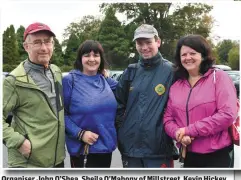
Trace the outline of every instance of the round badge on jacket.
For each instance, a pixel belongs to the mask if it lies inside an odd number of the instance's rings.
[[[156,93],[160,96],[161,95],[165,92],[165,88],[164,85],[160,84],[158,84],[155,88]]]

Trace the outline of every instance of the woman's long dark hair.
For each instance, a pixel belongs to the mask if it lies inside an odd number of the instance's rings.
[[[187,79],[189,75],[187,71],[182,65],[181,63],[180,52],[182,46],[187,46],[191,48],[200,53],[201,53],[202,59],[202,63],[201,61],[199,72],[200,74],[204,74],[211,68],[215,61],[215,60],[212,55],[212,52],[211,47],[207,41],[203,36],[199,35],[188,35],[183,37],[178,41],[175,54],[175,65],[174,65],[176,69],[175,77],[176,81],[178,79]]]
[[[90,53],[92,51],[95,53],[99,53],[100,55],[101,60],[100,61],[100,65],[98,71],[98,73],[103,73],[105,68],[109,65],[108,64],[104,57],[104,51],[101,45],[98,41],[92,40],[85,40],[79,47],[77,53],[77,57],[74,63],[74,67],[75,69],[79,69],[81,72],[83,71],[82,56],[87,53]]]

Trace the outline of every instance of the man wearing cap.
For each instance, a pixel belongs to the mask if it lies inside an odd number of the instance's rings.
[[[171,63],[163,58],[158,49],[161,43],[157,30],[152,26],[147,24],[143,24],[136,29],[134,35],[134,39],[140,58],[137,64],[129,66],[124,72],[117,86],[115,94],[118,102],[118,107],[116,121],[118,136],[118,147],[122,155],[123,167],[137,168],[144,167],[151,167],[155,168],[160,167],[173,167],[173,158],[172,153],[174,148],[172,139],[165,133],[163,126],[163,116],[164,110],[168,97],[168,92],[173,80],[173,73]]]
[[[13,168],[39,168],[64,167],[65,149],[65,134],[62,95],[62,77],[60,69],[49,62],[53,53],[54,45],[54,39],[55,35],[47,25],[37,22],[28,26],[24,33],[24,41],[23,45],[28,55],[28,59],[22,62],[4,79],[3,88],[3,141],[8,149],[8,167]],[[13,119],[10,128],[6,122],[6,119],[9,112],[13,112]]]

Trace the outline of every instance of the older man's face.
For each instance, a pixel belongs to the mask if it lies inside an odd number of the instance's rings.
[[[43,31],[41,31],[36,33],[28,35],[24,44],[24,47],[29,56],[30,61],[31,61],[34,63],[46,66],[48,65],[53,53],[54,47],[54,42],[53,38],[50,34]]]

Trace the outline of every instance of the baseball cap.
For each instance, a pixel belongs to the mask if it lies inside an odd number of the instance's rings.
[[[30,34],[40,31],[46,31],[50,32],[55,38],[55,35],[50,28],[50,27],[45,24],[39,22],[35,22],[37,23],[30,24],[26,29],[24,33],[24,41],[29,33]]]
[[[153,38],[154,36],[158,36],[158,32],[157,31],[152,25],[147,24],[143,24],[137,28],[134,33],[134,37],[133,41],[134,41],[139,38]]]

